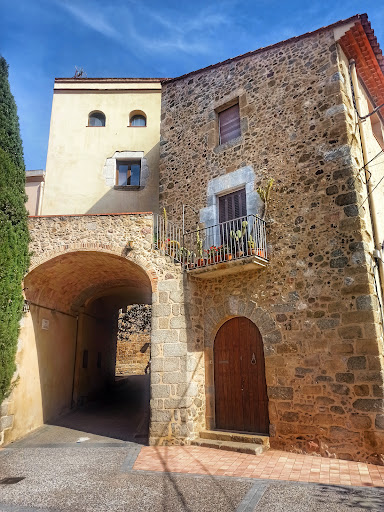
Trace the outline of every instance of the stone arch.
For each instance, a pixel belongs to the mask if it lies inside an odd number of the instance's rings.
[[[146,273],[151,283],[152,292],[157,292],[158,275],[151,263],[143,256],[127,250],[127,248],[112,244],[108,244],[100,242],[84,243],[78,242],[76,243],[61,245],[51,250],[32,255],[30,267],[26,276],[26,277],[39,266],[47,262],[52,259],[65,254],[73,252],[86,252],[93,251],[112,254],[126,259],[142,268]]]
[[[223,324],[232,318],[240,316],[247,318],[253,322],[258,328],[262,336],[263,340],[266,372],[268,368],[268,356],[275,352],[273,345],[281,340],[281,332],[277,327],[275,321],[269,312],[250,301],[246,302],[239,297],[234,296],[230,296],[221,308],[217,308],[213,307],[206,310],[204,326],[204,339],[205,373],[206,405],[206,429],[215,429],[215,400],[213,352],[215,338],[218,331]]]
[[[54,419],[71,408],[106,390],[115,377],[117,342],[117,321],[120,309],[133,304],[151,305],[154,283],[149,260],[150,256],[126,254],[122,246],[92,243],[66,245],[34,256],[31,269],[24,279],[25,295],[31,308],[24,318],[24,324],[21,334],[21,350],[17,361],[20,380],[12,398],[18,403],[22,396],[28,395],[29,409],[17,410],[18,417],[24,420],[27,414],[31,414],[34,428]]]

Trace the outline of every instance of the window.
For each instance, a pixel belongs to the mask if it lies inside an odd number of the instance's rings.
[[[244,188],[238,191],[228,194],[219,197],[219,223],[221,223],[242,217],[247,216],[246,199],[246,192]]]
[[[140,127],[145,127],[146,125],[146,120],[145,116],[141,115],[133,115],[130,120],[130,124],[131,126]]]
[[[219,119],[219,130],[220,138],[219,143],[223,144],[241,135],[240,122],[239,107],[238,103],[218,113]]]
[[[116,186],[140,186],[140,178],[141,168],[140,161],[122,161],[116,160]]]
[[[93,127],[104,127],[106,119],[104,113],[100,112],[93,112],[89,114],[88,126]]]

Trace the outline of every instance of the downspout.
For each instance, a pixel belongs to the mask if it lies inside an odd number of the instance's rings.
[[[382,299],[384,292],[383,286],[384,284],[384,270],[381,250],[382,248],[379,239],[379,233],[376,220],[377,218],[377,211],[375,201],[373,194],[373,187],[370,179],[369,166],[367,163],[369,161],[365,128],[365,118],[361,116],[362,111],[360,91],[356,69],[356,64],[354,59],[350,59],[349,65],[351,78],[355,100],[356,108],[359,114],[358,121],[364,166],[370,215],[373,232],[373,240],[374,246],[373,257],[379,270],[380,288],[380,295],[379,300],[382,319],[383,321],[383,306]]]
[[[37,215],[40,216],[42,211],[42,207],[44,190],[44,186],[45,184],[43,180],[40,184],[39,196],[37,212]]]

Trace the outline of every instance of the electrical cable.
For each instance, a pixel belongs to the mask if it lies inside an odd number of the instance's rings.
[[[364,170],[369,173],[369,176],[367,180],[366,178],[365,184],[369,182],[371,178],[372,174],[368,168],[367,167],[369,164],[377,158],[383,153],[384,153],[384,149],[383,149],[378,153],[370,160],[361,167],[358,171],[359,174],[362,170]]]
[[[370,196],[373,192],[380,184],[384,179],[384,175],[368,194],[367,196],[361,204],[360,206],[362,206],[365,202]]]

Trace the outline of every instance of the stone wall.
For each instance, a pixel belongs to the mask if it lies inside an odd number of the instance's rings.
[[[200,397],[204,392],[204,376],[198,368],[198,359],[195,355],[195,345],[202,347],[201,327],[195,318],[201,317],[202,300],[197,293],[184,292],[183,276],[180,266],[160,251],[153,249],[153,216],[148,214],[122,214],[118,215],[89,215],[41,217],[30,219],[31,247],[32,253],[30,273],[25,277],[26,295],[32,302],[52,308],[56,311],[76,316],[89,298],[103,296],[103,290],[124,285],[147,294],[149,281],[151,290],[148,302],[152,300],[151,351],[152,358],[151,379],[151,411],[150,444],[169,443],[184,444],[197,435],[205,423],[203,401]],[[2,408],[2,428],[6,428],[13,414],[18,429],[13,429],[6,442],[17,439],[42,424],[41,416],[35,415],[36,421],[30,422],[28,418],[41,406],[41,393],[44,386],[35,367],[26,366],[21,351],[17,356],[19,375],[29,374],[29,380],[21,377],[9,400],[18,407],[7,408],[6,403]],[[27,322],[20,332],[20,346],[29,351],[28,361],[32,358],[37,359],[38,343],[32,321],[29,317]],[[43,391],[50,394],[53,404],[56,390],[50,388]],[[134,243],[132,250],[126,246],[129,241]],[[47,359],[46,369],[54,368]],[[54,335],[54,330],[46,332],[47,336]],[[53,341],[47,345],[53,347]]]
[[[205,363],[199,359],[198,372],[205,383],[199,397],[206,401],[206,426],[214,427],[214,384],[212,372],[213,343],[218,327],[231,316],[242,315],[252,319],[263,334],[269,402],[271,447],[297,451],[312,452],[349,459],[381,461],[384,445],[380,432],[383,428],[383,388],[380,338],[381,329],[367,245],[371,229],[357,207],[363,197],[361,183],[355,179],[358,164],[354,158],[343,89],[346,80],[340,72],[340,62],[332,29],[325,30],[164,84],[162,102],[160,181],[160,201],[167,209],[170,219],[180,223],[183,201],[203,211],[208,207],[211,180],[246,167],[255,173],[254,189],[264,185],[270,176],[275,180],[268,218],[269,267],[247,273],[208,280],[193,279],[191,274],[186,287],[199,298],[200,317],[191,324],[200,327],[199,338],[204,340]],[[240,107],[241,136],[221,146],[218,141],[218,110],[237,99]],[[185,224],[190,227],[199,220],[190,213]]]
[[[119,310],[117,338],[116,359],[116,376],[137,375],[142,375],[146,373],[148,364],[150,359],[150,352],[151,306],[146,304],[134,304],[127,307],[125,311]]]

